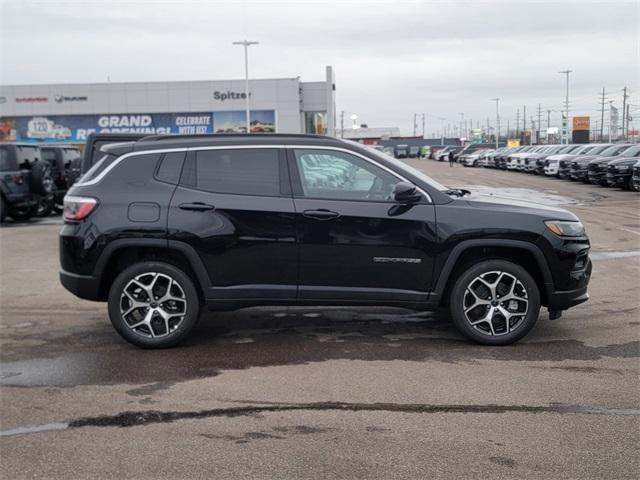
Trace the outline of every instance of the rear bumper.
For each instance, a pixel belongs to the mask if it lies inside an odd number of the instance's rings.
[[[59,272],[60,283],[71,293],[82,299],[97,301],[102,300],[99,298],[100,282],[95,277],[88,275],[82,275],[69,272],[62,269]]]
[[[8,193],[5,195],[8,205],[11,207],[17,207],[19,208],[35,206],[37,203],[36,198],[33,194],[29,193]]]

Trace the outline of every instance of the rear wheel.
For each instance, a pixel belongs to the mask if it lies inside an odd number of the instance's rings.
[[[49,216],[52,212],[54,207],[54,201],[53,197],[42,197],[38,202],[35,212],[35,216],[40,217],[45,217]]]
[[[199,298],[193,282],[188,275],[175,266],[162,262],[143,262],[132,265],[119,274],[113,283],[109,293],[108,306],[110,319],[117,332],[127,341],[142,348],[166,348],[176,345],[187,337],[197,322],[199,315]]]
[[[0,196],[0,223],[4,222],[7,216],[7,211],[6,202],[3,196],[1,194]]]
[[[28,220],[34,216],[36,211],[36,205],[31,207],[15,207],[11,209],[7,214],[16,221],[24,221]]]
[[[540,308],[540,296],[538,287],[531,275],[521,266],[505,260],[489,260],[475,264],[462,273],[455,283],[450,296],[450,307],[454,324],[463,335],[476,342],[487,345],[508,345],[525,336],[533,327],[538,319]]]

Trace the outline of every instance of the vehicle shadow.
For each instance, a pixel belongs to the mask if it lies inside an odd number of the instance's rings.
[[[600,347],[590,346],[576,340],[543,340],[536,331],[550,328],[563,330],[559,322],[545,322],[549,327],[534,329],[523,341],[507,347],[489,347],[473,344],[457,333],[446,315],[414,312],[396,309],[296,308],[257,308],[224,313],[205,313],[188,340],[176,348],[161,350],[142,350],[126,343],[115,333],[104,317],[96,316],[90,326],[36,333],[25,332],[4,335],[12,340],[10,349],[4,349],[0,384],[22,386],[64,386],[131,383],[155,385],[164,388],[178,382],[217,376],[222,371],[285,365],[296,365],[333,360],[386,361],[398,360],[423,362],[430,361],[457,363],[489,360],[542,362],[570,360],[593,360],[603,357],[632,357],[638,355],[638,342]],[[32,342],[37,340],[41,344],[34,350]]]

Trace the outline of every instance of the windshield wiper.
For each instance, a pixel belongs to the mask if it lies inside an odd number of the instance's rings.
[[[470,195],[472,193],[468,190],[464,189],[449,189],[444,191],[444,193],[448,195],[452,195],[460,197],[463,197],[468,194]]]

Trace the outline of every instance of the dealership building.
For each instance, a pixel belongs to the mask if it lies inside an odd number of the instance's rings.
[[[154,82],[0,86],[0,141],[26,143],[53,143],[82,144],[91,132],[122,132],[150,134],[204,134],[246,132],[245,80],[208,81]],[[332,67],[327,66],[324,81],[304,82],[297,78],[269,79],[253,79],[249,80],[250,128],[252,132],[335,134],[335,79]]]

